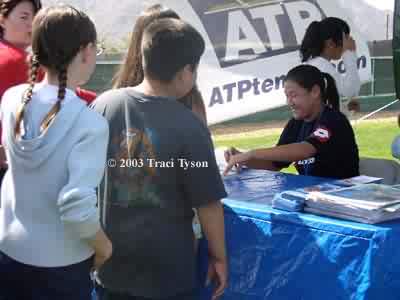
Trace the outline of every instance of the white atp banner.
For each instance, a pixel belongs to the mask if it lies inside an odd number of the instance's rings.
[[[283,92],[283,81],[287,72],[293,67],[300,63],[299,47],[308,26],[312,21],[331,16],[342,18],[347,21],[351,29],[351,34],[356,41],[359,73],[363,83],[371,80],[371,63],[369,49],[366,41],[357,30],[351,19],[346,16],[346,9],[340,6],[339,1],[329,0],[239,0],[167,0],[161,2],[178,13],[181,18],[189,22],[201,32],[206,42],[206,50],[201,62],[198,75],[198,84],[206,105],[209,125],[214,124],[255,113],[280,107],[286,105],[286,98]],[[340,74],[346,72],[342,61],[334,62]],[[150,5],[154,1],[148,1]]]

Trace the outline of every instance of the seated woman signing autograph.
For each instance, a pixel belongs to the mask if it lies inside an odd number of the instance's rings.
[[[235,165],[239,170],[242,165],[252,168],[278,171],[289,166],[293,162],[299,174],[342,179],[359,175],[359,162],[358,149],[350,122],[339,110],[339,97],[334,80],[329,74],[320,72],[317,68],[309,65],[300,65],[289,71],[284,84],[284,88],[288,104],[293,114],[293,118],[286,124],[276,147],[251,150],[243,153],[232,147],[225,152],[225,158],[228,164],[224,172],[225,176]]]

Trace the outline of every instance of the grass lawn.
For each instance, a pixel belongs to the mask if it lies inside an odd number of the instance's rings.
[[[396,118],[390,117],[392,118],[379,119],[375,119],[352,123],[360,153],[360,157],[365,157],[386,158],[391,159],[391,143],[395,136],[400,133],[400,129],[398,127]],[[223,135],[214,135],[213,137],[216,148],[221,147],[234,146],[243,149],[250,149],[262,147],[269,147],[275,145],[278,139],[282,129],[264,129],[248,132]],[[286,171],[293,173],[295,173],[293,166]]]

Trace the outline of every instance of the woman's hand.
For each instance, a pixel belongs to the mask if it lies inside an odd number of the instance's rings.
[[[224,176],[226,176],[230,170],[234,167],[236,167],[237,171],[240,172],[242,166],[246,164],[252,157],[252,151],[250,151],[242,153],[238,151],[238,154],[230,154],[229,157],[228,164],[225,169],[223,173]]]
[[[226,162],[228,163],[231,157],[231,156],[242,153],[242,152],[238,150],[234,147],[229,147],[228,149],[224,151],[224,157]]]

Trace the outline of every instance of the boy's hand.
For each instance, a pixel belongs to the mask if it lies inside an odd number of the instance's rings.
[[[216,299],[221,296],[224,292],[224,291],[227,286],[228,273],[227,272],[228,268],[227,267],[227,263],[226,259],[224,260],[220,260],[210,257],[207,276],[206,285],[208,285],[212,282],[214,282],[216,286],[212,296],[212,300]]]
[[[215,285],[215,289],[213,293],[212,299],[215,299],[222,295],[227,285],[227,258],[225,246],[224,219],[223,207],[221,201],[214,201],[206,205],[202,206],[197,209],[200,222],[205,237],[208,241],[209,263],[206,284],[209,284],[212,280]]]

